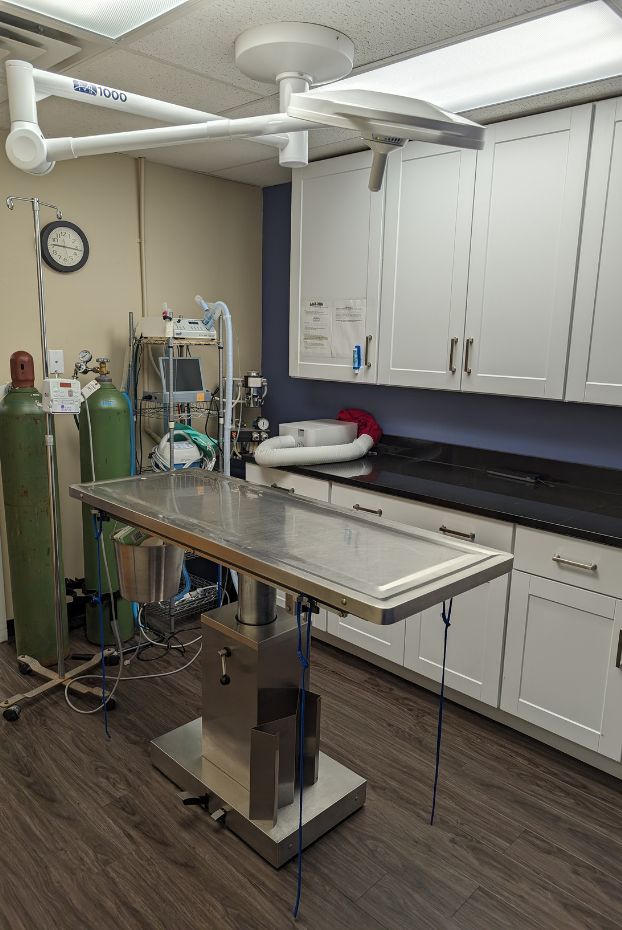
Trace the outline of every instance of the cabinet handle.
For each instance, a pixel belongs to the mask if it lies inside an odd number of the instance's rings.
[[[369,354],[370,344],[373,338],[371,334],[366,336],[365,341],[364,360],[364,364],[366,368],[371,368],[371,363],[369,360]]]
[[[616,666],[619,670],[622,666],[622,629],[619,633],[616,660]]]
[[[455,374],[457,369],[455,363],[455,351],[457,347],[458,343],[458,337],[452,337],[450,341],[449,366],[448,364],[450,374]]]
[[[471,541],[475,540],[475,532],[463,532],[451,529],[444,525],[439,527],[439,532],[443,533],[443,534]]]
[[[293,494],[295,493],[295,488],[288,488],[280,486],[276,483],[273,483],[269,486],[274,489],[285,491],[286,493]]]
[[[464,371],[467,375],[471,374],[472,370],[470,366],[470,351],[472,347],[474,342],[474,338],[467,338],[465,341],[464,366]]]
[[[597,570],[597,563],[591,561],[590,563],[577,561],[562,557],[558,554],[555,554],[552,558],[553,561],[561,565],[565,565],[594,572]]]
[[[353,505],[353,509],[359,511],[381,516],[383,512],[382,509],[375,509],[364,507],[357,503]]]

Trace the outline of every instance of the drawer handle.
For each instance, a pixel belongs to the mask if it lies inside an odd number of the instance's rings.
[[[381,516],[383,512],[381,508],[377,509],[367,508],[357,503],[353,505],[353,509],[359,511]]]
[[[451,529],[444,525],[439,527],[439,532],[443,533],[443,534],[471,541],[475,540],[475,532],[463,532]]]
[[[372,340],[372,335],[367,335],[365,339],[364,364],[367,369],[371,368],[371,361],[369,360],[369,356],[370,344]]]
[[[564,565],[581,569],[594,572],[597,570],[597,563],[593,562],[583,562],[577,561],[563,557],[556,553],[552,558],[553,561],[560,565]]]
[[[617,650],[616,661],[616,666],[619,670],[622,666],[622,629],[619,633]]]
[[[451,374],[455,374],[457,369],[455,363],[455,353],[458,343],[458,337],[452,337],[450,341],[449,366],[448,364],[449,371]]]
[[[295,493],[295,488],[288,488],[280,486],[275,483],[273,483],[269,486],[274,489],[285,491],[286,493],[293,494]]]
[[[470,351],[472,347],[474,342],[474,338],[467,338],[465,341],[464,366],[464,372],[468,375],[472,374],[472,369],[470,365]]]

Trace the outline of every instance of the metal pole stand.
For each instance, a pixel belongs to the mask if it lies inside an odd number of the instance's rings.
[[[19,669],[24,673],[33,672],[47,679],[44,684],[23,693],[16,694],[0,702],[4,718],[13,722],[19,718],[21,710],[20,703],[33,699],[67,682],[101,662],[101,654],[97,655],[68,672],[65,668],[65,642],[63,616],[63,607],[65,598],[64,583],[60,569],[62,563],[59,532],[60,514],[57,486],[56,463],[54,453],[55,436],[53,416],[46,412],[45,446],[47,469],[48,493],[50,504],[50,533],[52,556],[52,571],[54,594],[56,650],[57,655],[56,672],[44,667],[34,658],[27,655],[18,656]],[[44,380],[49,376],[46,313],[40,233],[40,207],[50,208],[55,212],[58,219],[62,219],[62,213],[58,206],[41,201],[36,197],[9,196],[6,201],[7,207],[13,211],[16,202],[25,202],[31,205],[33,214],[34,242],[36,264],[42,370]],[[101,690],[77,683],[72,686],[81,694],[92,694],[101,699]],[[104,657],[110,656],[116,650],[108,649],[104,651]]]
[[[296,856],[299,809],[297,739],[300,666],[297,653],[297,619],[276,605],[276,589],[247,576],[239,575],[239,601],[202,616],[203,716],[151,742],[153,764],[184,791],[183,803],[200,805],[277,868]],[[303,846],[309,845],[364,804],[367,781],[320,751],[320,697],[309,690],[307,671],[304,747]]]
[[[56,671],[41,665],[36,659],[27,655],[19,655],[18,660],[20,671],[25,674],[33,673],[47,679],[44,683],[26,692],[15,694],[8,698],[0,701],[0,706],[3,710],[3,715],[6,720],[15,721],[19,718],[21,711],[21,704],[26,701],[34,699],[58,686],[64,686],[74,678],[86,673],[90,669],[101,663],[101,653],[61,675]],[[73,682],[72,689],[81,694],[89,694],[101,700],[102,696],[101,689],[85,685],[80,682]],[[117,651],[113,648],[106,648],[103,654],[106,659]],[[114,705],[114,697],[107,702],[108,709],[112,709]]]

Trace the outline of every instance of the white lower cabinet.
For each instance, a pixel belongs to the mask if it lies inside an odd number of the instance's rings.
[[[622,602],[602,594],[515,570],[512,578],[501,699],[501,709],[587,748],[618,761],[622,758],[622,671],[619,666],[622,619]]]
[[[402,666],[404,658],[404,642],[406,621],[388,625],[378,625],[349,615],[343,618],[327,610],[327,631],[345,641]]]
[[[494,707],[498,707],[508,584],[507,577],[503,577],[471,590],[454,599],[448,638],[447,663],[445,680],[448,687]],[[444,625],[441,616],[441,604],[408,620],[406,624],[404,666],[440,683],[442,671]]]

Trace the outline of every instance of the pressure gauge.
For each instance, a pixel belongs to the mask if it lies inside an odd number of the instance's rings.
[[[75,272],[85,265],[89,256],[89,245],[86,235],[77,225],[65,220],[49,222],[41,231],[41,242],[42,256],[47,265],[54,270],[63,273]]]
[[[269,420],[265,417],[259,417],[255,422],[255,427],[259,430],[264,432],[269,429]]]
[[[87,364],[92,360],[92,353],[88,350],[80,350],[78,357],[80,362]]]

